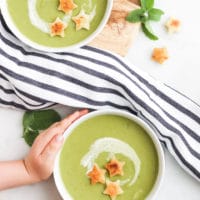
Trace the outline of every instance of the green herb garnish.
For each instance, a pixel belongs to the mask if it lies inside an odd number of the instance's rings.
[[[52,124],[56,122],[61,120],[61,118],[59,114],[54,110],[44,110],[40,111],[26,111],[23,117],[23,137],[26,142],[29,146],[32,146],[33,142],[40,132],[41,131],[46,129]]]
[[[143,31],[146,36],[152,40],[158,40],[158,37],[154,34],[149,22],[150,21],[160,21],[161,17],[164,13],[162,10],[155,8],[153,8],[154,4],[154,0],[141,0],[141,8],[139,9],[134,10],[127,15],[126,20],[133,23],[140,22],[141,22],[142,28]]]

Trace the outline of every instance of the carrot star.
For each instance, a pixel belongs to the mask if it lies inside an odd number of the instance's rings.
[[[166,23],[165,25],[169,33],[174,33],[179,31],[180,29],[181,22],[177,19],[173,18],[170,18]]]
[[[64,13],[68,13],[72,11],[73,9],[77,8],[77,5],[72,1],[74,0],[60,0],[60,3],[58,9],[59,10],[63,11]]]
[[[110,177],[112,177],[116,175],[122,175],[124,174],[123,169],[124,164],[125,166],[125,162],[122,162],[118,161],[115,157],[111,159],[109,163],[106,164],[105,168],[109,171]]]
[[[165,48],[155,48],[153,49],[152,58],[153,60],[161,64],[163,64],[169,57],[168,53],[167,48],[163,47]]]
[[[120,186],[120,182],[118,179],[116,182],[108,181],[106,181],[106,188],[103,193],[104,194],[109,195],[111,199],[111,200],[115,200],[117,196],[123,193],[123,191]]]
[[[94,164],[94,165],[91,171],[87,174],[88,176],[91,180],[91,184],[93,185],[97,183],[105,183],[105,176],[106,170],[102,169],[101,170],[97,164]]]
[[[55,21],[54,22],[50,24],[50,34],[52,37],[57,35],[58,36],[64,37],[64,30],[65,30],[67,26],[61,19],[57,17]]]
[[[83,28],[89,30],[90,28],[90,15],[88,15],[83,11],[85,10],[81,10],[79,14],[71,19],[75,22],[76,26],[76,29],[77,31]]]

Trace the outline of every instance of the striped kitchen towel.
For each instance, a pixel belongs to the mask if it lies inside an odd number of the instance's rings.
[[[162,142],[183,168],[198,180],[200,180],[200,106],[187,97],[173,89],[155,80],[122,58],[109,52],[87,46],[70,53],[42,53],[26,46],[12,35],[0,15],[0,102],[1,106],[32,110],[46,108],[58,103],[69,106],[96,109],[108,108],[123,109],[136,115],[148,123],[155,131],[160,141]]]

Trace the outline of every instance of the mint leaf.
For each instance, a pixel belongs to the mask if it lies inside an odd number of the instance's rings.
[[[26,111],[23,117],[23,126],[24,128],[23,137],[28,145],[31,146],[33,142],[39,133],[39,131],[47,129],[50,125],[56,122],[61,120],[61,118],[59,114],[54,110],[43,110],[39,111]]]
[[[144,23],[142,23],[142,29],[145,34],[149,39],[154,40],[158,40],[159,38],[155,35],[154,35],[153,31],[148,22]]]
[[[58,113],[54,110],[43,110],[39,111],[28,111],[24,114],[23,121],[23,126],[26,127],[24,128],[29,127],[34,130],[43,130],[47,128],[53,123],[59,121],[61,119]]]
[[[29,146],[33,146],[32,145],[36,137],[39,135],[39,131],[37,130],[33,130],[29,128],[25,128],[27,129],[24,129],[23,136],[24,139]]]
[[[154,4],[154,0],[141,0],[141,7],[146,10],[148,10],[152,8],[153,8]]]
[[[149,10],[148,13],[148,19],[151,20],[155,21],[159,21],[161,17],[164,13],[162,10],[155,8],[153,8]]]
[[[141,22],[141,19],[145,12],[145,10],[143,9],[137,9],[132,11],[127,15],[126,19],[127,21],[136,23],[137,22]]]
[[[142,28],[143,31],[146,36],[152,40],[158,40],[158,38],[153,32],[151,27],[150,26],[149,21],[159,21],[161,17],[164,13],[162,10],[156,8],[152,8],[154,7],[154,0],[141,0],[141,8],[136,10],[134,10],[127,15],[126,20],[133,23],[137,22],[141,22]]]

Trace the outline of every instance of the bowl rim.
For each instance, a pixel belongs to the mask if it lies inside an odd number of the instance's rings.
[[[157,194],[159,190],[163,180],[165,168],[165,162],[163,149],[155,133],[152,129],[148,124],[138,117],[130,113],[116,109],[103,109],[101,110],[93,111],[83,116],[73,123],[64,133],[64,141],[71,135],[72,131],[83,122],[91,118],[102,115],[115,115],[124,117],[133,121],[140,125],[148,134],[151,138],[155,146],[157,152],[159,164],[159,167],[157,177],[155,182],[150,192],[146,198],[146,200],[153,200]],[[63,148],[61,148],[58,154],[57,153],[53,174],[54,180],[57,188],[62,198],[67,200],[71,200],[73,199],[67,191],[66,193],[66,189],[63,183],[60,175],[59,160],[62,149]]]
[[[5,22],[11,31],[17,38],[30,47],[31,47],[37,50],[47,52],[58,52],[56,53],[63,52],[67,52],[72,51],[85,45],[92,41],[103,29],[107,22],[110,16],[112,10],[113,4],[113,0],[107,0],[107,5],[104,16],[95,31],[90,34],[89,36],[77,43],[64,47],[49,47],[38,43],[33,41],[23,34],[21,32],[17,27],[12,19],[11,14],[10,16],[7,4],[7,0],[1,0],[0,5],[0,9]]]

